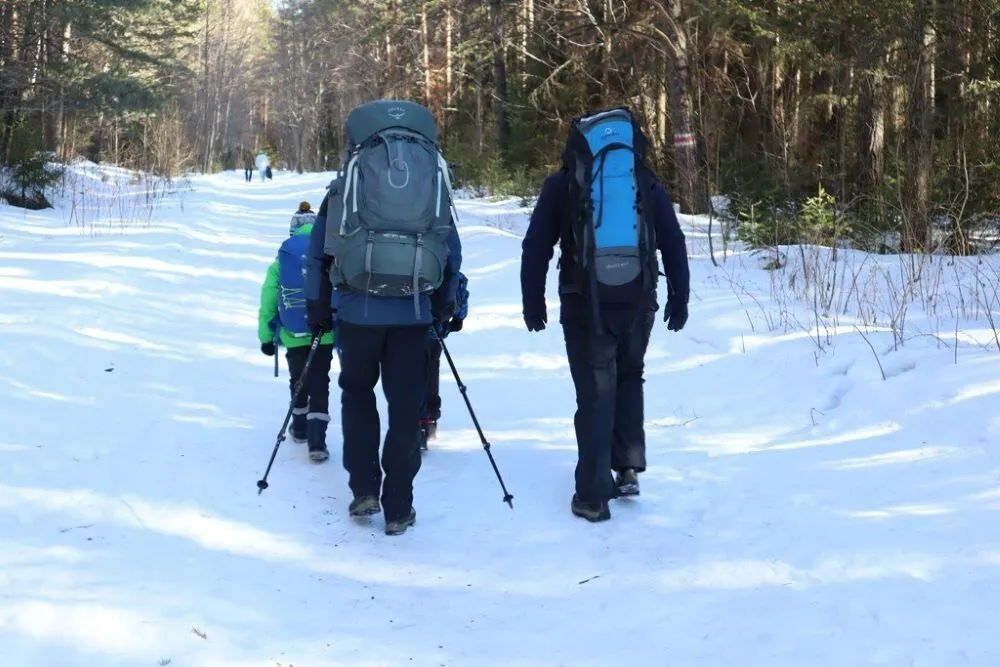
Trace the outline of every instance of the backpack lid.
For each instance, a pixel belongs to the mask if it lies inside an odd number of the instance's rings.
[[[600,110],[596,110],[588,114],[572,118],[566,145],[562,154],[563,166],[567,166],[572,156],[574,148],[574,135],[585,131],[594,125],[606,120],[627,118],[633,124],[632,149],[640,163],[644,161],[649,149],[649,140],[642,131],[631,109],[626,106],[619,106]]]
[[[394,127],[407,129],[423,136],[432,142],[437,144],[437,126],[432,114],[426,107],[408,100],[376,100],[356,106],[349,114],[345,123],[347,138],[352,145],[359,145],[377,133]]]

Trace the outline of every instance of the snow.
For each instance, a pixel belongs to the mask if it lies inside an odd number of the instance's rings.
[[[359,523],[346,516],[350,496],[339,460],[339,415],[333,414],[330,462],[311,464],[300,444],[283,442],[264,494],[256,491],[287,406],[287,370],[273,377],[273,360],[260,354],[254,331],[260,283],[300,199],[317,206],[331,175],[276,172],[272,182],[245,184],[241,170],[170,185],[138,181],[123,171],[83,164],[55,210],[29,212],[0,205],[0,640],[4,666],[324,667],[338,665],[604,665],[728,667],[996,666],[1000,659],[993,618],[1000,579],[1000,360],[992,322],[999,314],[996,259],[928,260],[921,286],[905,303],[880,285],[912,275],[900,259],[810,250],[819,266],[836,266],[854,291],[837,291],[830,308],[815,307],[792,248],[786,270],[765,272],[759,259],[735,246],[715,268],[707,257],[706,220],[682,215],[692,260],[691,320],[679,334],[657,321],[647,359],[646,412],[650,464],[638,499],[613,502],[611,522],[590,525],[569,514],[575,456],[572,417],[575,404],[559,330],[554,261],[549,284],[550,328],[528,334],[520,320],[519,245],[528,212],[513,201],[459,200],[471,318],[447,341],[515,503],[509,510],[446,364],[442,369],[443,421],[416,481],[417,525],[400,538],[383,535],[381,515]]]

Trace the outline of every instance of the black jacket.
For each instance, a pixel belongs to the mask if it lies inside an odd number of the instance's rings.
[[[535,315],[544,312],[546,279],[550,262],[556,245],[560,242],[560,232],[563,226],[565,200],[567,189],[567,173],[561,170],[546,178],[530,219],[529,226],[522,243],[521,274],[522,304],[524,315]],[[690,278],[685,237],[680,227],[668,194],[659,182],[652,178],[646,211],[655,233],[655,246],[661,253],[663,268],[670,286],[669,300],[676,304],[688,304],[690,288]],[[573,278],[570,274],[572,268],[565,259],[561,262],[560,279],[560,297],[563,308],[563,318],[589,312],[584,307],[581,295],[572,293]],[[650,310],[658,309],[655,287],[650,296]]]

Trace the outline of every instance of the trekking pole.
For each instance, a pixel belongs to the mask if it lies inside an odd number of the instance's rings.
[[[301,374],[295,386],[293,395],[290,404],[279,433],[263,478],[257,481],[258,495],[269,486],[267,480],[281,442],[285,440],[285,433],[292,415],[295,402],[305,383],[306,379],[311,363],[320,343],[322,336],[322,331],[314,336]]]
[[[462,382],[457,369],[445,343],[442,337],[438,336],[435,330],[433,335],[438,339],[455,379],[480,438],[483,446],[489,458],[491,464],[495,472],[504,494],[503,500],[513,509],[512,501],[513,497],[506,488],[500,472],[491,451],[491,447],[482,430],[467,394],[467,388]]]

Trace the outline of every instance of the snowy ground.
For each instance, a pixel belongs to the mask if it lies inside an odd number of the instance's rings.
[[[956,322],[910,312],[906,344],[894,350],[892,332],[842,321],[809,334],[812,309],[774,297],[769,275],[743,254],[714,269],[705,254],[704,221],[688,219],[694,291],[688,328],[676,335],[658,321],[648,357],[647,410],[650,465],[639,500],[614,502],[612,522],[593,525],[571,517],[574,399],[557,324],[542,334],[526,333],[520,319],[518,261],[524,215],[514,204],[464,200],[460,206],[472,311],[464,331],[448,340],[515,503],[509,510],[452,380],[443,374],[444,420],[416,482],[417,526],[401,538],[384,537],[381,518],[357,524],[345,514],[350,497],[339,461],[339,418],[333,417],[331,461],[317,467],[290,441],[283,444],[264,495],[256,490],[287,405],[286,370],[274,379],[272,360],[259,354],[254,329],[260,282],[299,200],[319,201],[327,176],[277,174],[274,182],[245,184],[241,172],[195,178],[143,221],[140,205],[95,204],[110,185],[92,177],[87,203],[64,197],[57,211],[27,212],[0,205],[0,643],[3,667],[443,665],[509,666],[522,665],[693,667],[995,667],[1000,661],[994,614],[1000,589],[1000,360],[984,308]],[[96,205],[90,222],[69,219],[70,206]],[[557,321],[552,262],[550,322]]]

